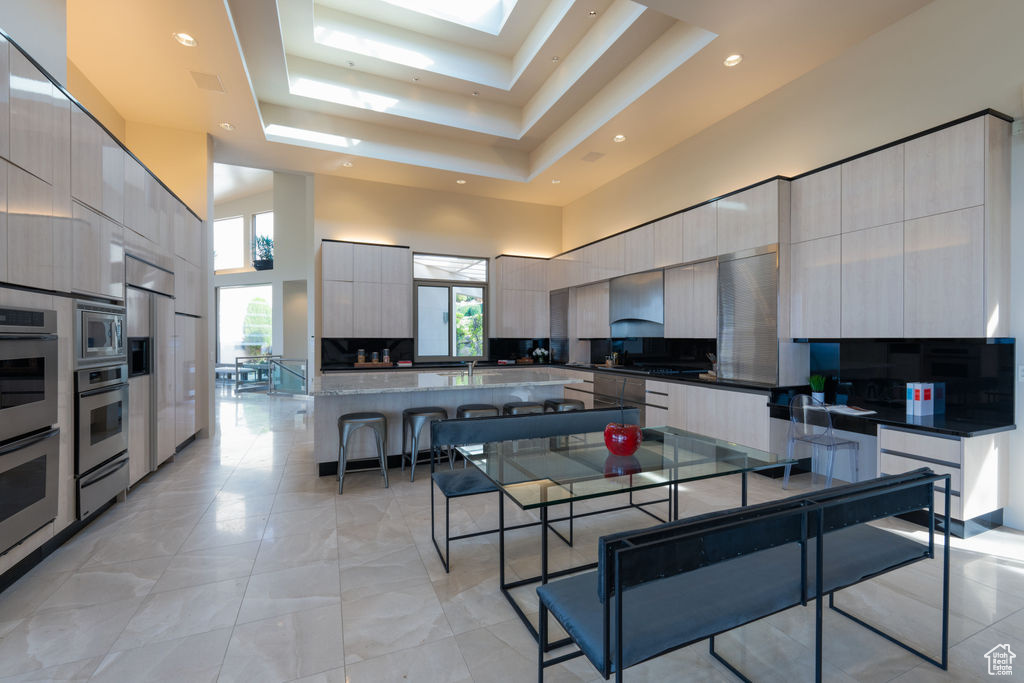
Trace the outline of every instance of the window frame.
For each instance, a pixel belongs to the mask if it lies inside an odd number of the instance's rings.
[[[254,271],[250,263],[246,261],[246,251],[245,247],[249,230],[247,216],[244,214],[229,215],[214,219],[212,227],[214,234],[214,245],[216,242],[216,231],[218,222],[227,220],[242,219],[242,236],[241,253],[243,265],[238,268],[234,268],[216,269],[216,257],[213,253],[214,271],[215,274],[230,274]]]
[[[214,298],[215,316],[214,320],[215,336],[215,360],[214,365],[223,365],[228,363],[221,360],[220,356],[221,348],[220,320],[221,298],[220,294],[222,289],[239,289],[255,287],[270,287],[271,291],[271,354],[273,350],[273,313],[274,309],[273,296],[273,282],[263,282],[239,284],[222,284],[214,286],[215,294]],[[229,362],[232,366],[236,363],[233,357]]]
[[[491,270],[491,259],[487,257],[467,255],[445,254],[429,252],[413,252],[413,263],[416,255],[439,256],[457,258],[477,259],[485,262],[485,280],[456,280],[421,278],[413,278],[413,322],[414,356],[415,362],[467,362],[475,360],[487,360],[489,353],[489,289]],[[420,356],[419,313],[419,286],[438,287],[446,287],[448,291],[448,343],[449,355]],[[477,356],[454,356],[454,326],[455,322],[454,309],[454,288],[477,288],[482,290],[482,354]]]
[[[251,265],[255,258],[255,216],[269,213],[274,214],[274,208],[267,210],[227,215],[214,219],[212,229],[215,233],[217,221],[241,218],[243,225],[242,246],[241,244],[243,266],[239,268],[214,269],[214,275],[227,275],[259,272]],[[277,246],[276,235],[276,220],[275,223],[275,240],[274,244],[275,254]]]
[[[258,211],[249,215],[249,252],[250,266],[249,270],[254,270],[251,266],[252,261],[256,260],[255,244],[255,240],[257,236],[256,227],[256,217],[267,214],[274,216],[274,208],[264,211]],[[276,252],[277,243],[276,240],[276,219],[272,219],[274,223],[274,236],[270,238],[275,241],[273,244],[274,252]]]

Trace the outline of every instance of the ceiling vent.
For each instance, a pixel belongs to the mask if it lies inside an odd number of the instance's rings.
[[[197,87],[204,90],[224,93],[224,88],[218,75],[191,71],[190,73]]]
[[[582,157],[582,160],[586,162],[594,162],[602,158],[605,154],[597,152],[591,152]]]

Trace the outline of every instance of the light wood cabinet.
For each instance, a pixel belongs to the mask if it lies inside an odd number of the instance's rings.
[[[72,241],[74,255],[72,261],[72,291],[114,299],[125,299],[124,228],[107,218],[76,202],[73,207]]]
[[[175,341],[175,440],[178,446],[196,433],[196,337],[197,319],[186,315],[174,315]]]
[[[188,208],[176,199],[169,196],[171,220],[173,226],[175,255],[198,267],[202,264],[202,254],[205,247],[205,242],[203,232],[203,222],[191,213]]]
[[[51,186],[29,173],[14,165],[7,166],[7,233],[6,252],[8,281],[14,284],[45,289],[53,289],[54,279],[54,237],[52,219],[53,194]]]
[[[842,234],[841,252],[841,337],[891,338],[904,336],[904,231],[902,222]]]
[[[791,181],[791,241],[795,243],[840,234],[842,210],[841,203],[841,166],[834,167]]]
[[[175,312],[198,316],[202,314],[202,302],[204,291],[203,281],[201,269],[178,256],[175,260]]]
[[[581,287],[577,290],[576,303],[577,337],[582,339],[601,338],[608,338],[610,334],[609,307],[609,282],[602,282]]]
[[[346,336],[361,337],[381,337],[381,287],[380,283],[362,282],[353,282],[352,325],[351,333]]]
[[[683,385],[683,414],[685,425],[683,429],[762,450],[769,450],[769,420],[768,397],[764,394],[703,387],[692,385]]]
[[[70,167],[71,132],[70,127],[71,106],[70,101],[62,92],[54,88],[53,112],[54,116],[53,143],[52,220],[54,240],[54,275],[53,290],[63,292],[70,291],[74,258],[72,209]]]
[[[549,295],[547,287],[548,262],[543,259],[503,255],[493,261],[493,301],[495,305],[491,319],[490,335],[495,337],[540,338],[549,336]]]
[[[125,152],[115,140],[104,131],[101,135],[102,179],[102,213],[121,224],[124,219]]]
[[[666,269],[664,286],[665,298],[665,314],[664,337],[669,338],[717,338],[717,261],[705,261],[698,263],[674,268]]]
[[[684,243],[683,214],[678,213],[658,221],[653,225],[654,235],[653,239],[654,245],[654,253],[652,267],[661,267],[672,266],[684,262]]]
[[[842,281],[841,236],[837,235],[796,243],[791,246],[791,336],[795,338],[836,338],[841,336],[841,285]]]
[[[10,160],[10,80],[9,43],[4,37],[0,35],[0,158]]]
[[[7,182],[9,165],[6,161],[0,160],[0,245],[3,249],[3,253],[0,256],[0,282],[4,282],[8,281],[8,271],[7,267],[8,257],[7,253],[8,245],[8,221]],[[0,46],[5,52],[6,49],[6,42],[2,42]]]
[[[352,332],[353,318],[353,283],[331,280],[322,282],[322,336],[328,338],[350,337],[354,336]]]
[[[682,213],[683,246],[682,261],[695,261],[715,257],[718,253],[718,213],[717,202],[711,202]]]
[[[904,214],[904,145],[897,145],[842,164],[842,232],[848,232],[902,222]]]
[[[381,248],[375,245],[355,244],[352,247],[353,269],[353,281],[369,283],[381,283]]]
[[[134,485],[149,473],[150,465],[148,458],[150,447],[150,388],[153,375],[129,378],[129,420],[128,425],[129,485]]]
[[[985,202],[985,130],[987,117],[977,117],[905,143],[904,184],[906,196],[904,219],[912,219],[980,205]]]
[[[718,254],[729,254],[772,244],[779,242],[779,235],[781,211],[788,208],[788,181],[773,180],[717,201]]]
[[[52,83],[18,49],[11,49],[9,53],[10,141],[10,159],[15,164],[48,183],[53,182],[54,89]]]
[[[380,283],[380,305],[381,313],[380,336],[384,338],[413,338],[412,306],[413,296],[412,284]]]
[[[322,279],[328,281],[346,281],[351,282],[353,278],[353,244],[346,242],[325,241],[321,244],[321,259]]]
[[[623,237],[623,273],[628,274],[646,271],[655,268],[655,224],[648,224],[625,233]]]
[[[380,255],[380,282],[388,284],[411,285],[412,281],[412,254],[411,249],[404,247],[397,247],[383,246],[378,248]]]
[[[105,134],[97,123],[83,110],[77,106],[72,108],[71,123],[71,137],[72,141],[71,156],[71,189],[73,198],[98,211],[103,211],[103,145],[102,138]]]
[[[984,302],[984,207],[978,207],[945,213],[905,222],[904,276],[905,280],[904,308],[905,334],[909,337],[985,337]]]
[[[124,190],[124,226],[154,241],[147,195],[147,180],[149,175],[141,164],[133,158],[125,157],[123,186]]]

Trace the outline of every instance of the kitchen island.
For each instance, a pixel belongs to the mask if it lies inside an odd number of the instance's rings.
[[[476,370],[471,376],[467,370],[410,370],[399,372],[345,372],[322,374],[314,379],[312,393],[314,400],[314,449],[319,475],[335,474],[338,454],[338,417],[345,413],[370,411],[383,413],[388,419],[387,453],[392,466],[397,464],[402,447],[402,411],[409,407],[439,406],[447,409],[450,417],[455,417],[457,406],[469,403],[485,403],[499,407],[510,401],[533,401],[542,402],[546,399],[563,397],[565,384],[580,384],[584,380],[575,373],[558,368],[489,368]],[[376,459],[372,433],[365,428],[350,436],[348,462]],[[425,429],[420,442],[420,449],[429,447],[429,434]]]

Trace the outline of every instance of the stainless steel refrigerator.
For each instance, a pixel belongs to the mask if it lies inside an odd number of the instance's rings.
[[[174,274],[127,254],[126,267],[127,344],[128,348],[130,398],[129,441],[129,478],[132,485],[172,456],[175,451],[175,416],[173,368],[174,360]]]

